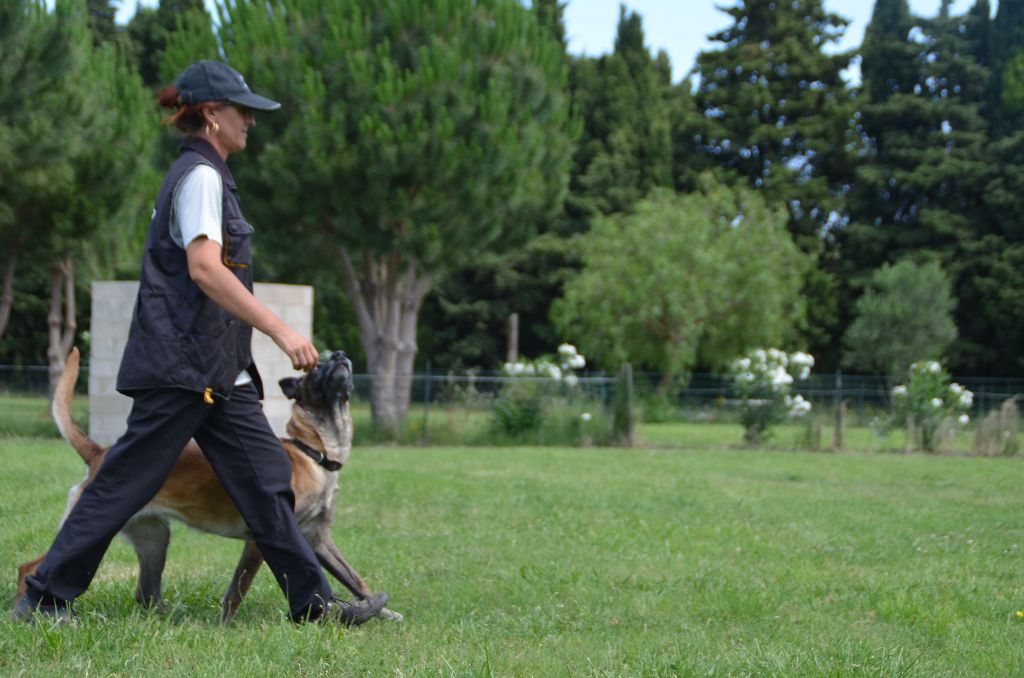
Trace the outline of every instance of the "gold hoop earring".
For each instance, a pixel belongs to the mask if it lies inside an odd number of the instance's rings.
[[[207,136],[212,136],[217,134],[219,130],[219,124],[215,122],[207,125],[205,131]]]

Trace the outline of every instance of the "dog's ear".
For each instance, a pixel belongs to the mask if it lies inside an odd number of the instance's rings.
[[[300,380],[299,378],[291,377],[287,377],[280,380],[279,383],[281,389],[286,398],[294,400],[298,393]]]

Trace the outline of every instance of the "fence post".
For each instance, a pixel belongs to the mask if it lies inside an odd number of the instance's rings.
[[[615,407],[613,415],[613,435],[619,444],[626,447],[632,447],[634,443],[633,390],[632,370],[630,363],[624,363],[620,367],[615,394]]]
[[[836,392],[835,401],[835,426],[833,436],[832,447],[834,451],[840,451],[843,447],[843,438],[845,422],[845,407],[843,397],[843,386],[841,369],[836,368],[835,383]]]
[[[426,363],[424,394],[423,425],[422,442],[424,446],[429,445],[429,413],[431,385],[432,380],[431,375],[431,364],[429,358]]]

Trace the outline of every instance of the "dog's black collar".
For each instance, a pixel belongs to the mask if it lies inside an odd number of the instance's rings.
[[[299,440],[293,438],[286,440],[312,459],[318,464],[329,471],[336,471],[340,469],[342,465],[338,462],[330,460],[320,451]]]

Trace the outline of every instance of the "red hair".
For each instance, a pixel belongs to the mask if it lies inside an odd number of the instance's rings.
[[[218,108],[222,102],[205,102],[194,104],[184,104],[176,85],[171,85],[161,90],[157,96],[158,104],[163,108],[176,109],[174,113],[163,119],[163,123],[167,125],[173,125],[181,131],[187,134],[195,134],[203,130],[207,123],[202,113],[206,110],[212,110]]]

